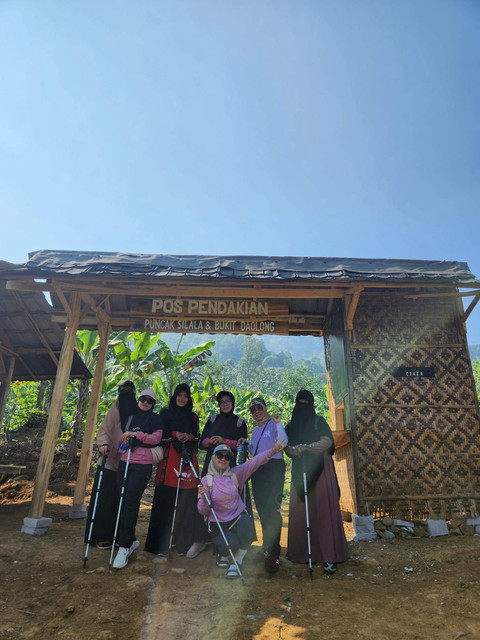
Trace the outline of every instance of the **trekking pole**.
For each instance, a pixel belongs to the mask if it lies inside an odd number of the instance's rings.
[[[133,437],[130,437],[127,445],[128,451],[124,474],[122,484],[118,510],[111,551],[109,563],[109,568],[111,568],[116,541],[117,535],[121,512],[125,490],[128,469],[132,447]]]
[[[171,552],[173,540],[174,528],[175,524],[178,501],[180,485],[182,471],[183,467],[185,447],[185,443],[182,443],[182,447],[181,451],[179,467],[177,485],[174,509],[172,523],[169,544],[168,551]]]
[[[102,459],[102,463],[99,469],[99,473],[96,492],[94,502],[91,518],[88,536],[86,545],[85,554],[83,562],[83,568],[85,569],[86,567],[93,529],[97,506],[104,471],[107,455],[103,455]]]
[[[233,552],[224,532],[220,522],[214,509],[211,500],[206,492],[204,496],[211,511],[215,519],[217,525],[226,545],[230,555],[236,568],[238,574],[242,581],[242,584],[244,584],[244,579],[241,571]],[[190,466],[195,477],[198,483],[200,479],[192,462],[190,454],[187,450],[184,452],[186,460]]]
[[[303,474],[304,494],[305,502],[306,518],[307,536],[308,558],[310,578],[313,580],[312,558],[311,549],[310,527],[309,516],[308,502],[307,487],[307,482],[305,468],[303,468]]]

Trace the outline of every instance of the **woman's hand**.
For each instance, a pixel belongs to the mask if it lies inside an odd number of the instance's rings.
[[[273,414],[273,419],[276,424],[283,422],[278,412],[275,412],[274,416]]]
[[[216,435],[210,438],[210,440],[212,445],[217,446],[224,443],[226,441],[220,436]]]
[[[238,442],[238,445],[241,445],[246,443],[249,441],[246,438],[240,437],[237,442]]]
[[[106,444],[99,446],[98,450],[99,450],[100,455],[105,456],[107,456],[109,451],[109,446]]]
[[[283,439],[279,442],[275,443],[274,447],[272,449],[272,455],[276,455],[275,454],[280,452],[283,451],[284,447],[284,439]]]
[[[197,485],[198,491],[205,501],[206,501],[206,490],[202,483],[200,483]]]
[[[122,434],[122,440],[125,445],[127,445],[129,440],[131,437],[135,437],[135,432],[129,431],[127,431]]]
[[[178,432],[177,430],[177,438],[181,443],[185,443],[190,440],[190,434],[182,432]]]

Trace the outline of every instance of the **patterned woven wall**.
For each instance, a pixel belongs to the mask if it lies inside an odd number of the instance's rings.
[[[480,503],[480,426],[470,362],[462,341],[456,318],[457,311],[455,298],[426,298],[410,299],[389,294],[362,296],[355,315],[351,349],[355,406],[355,430],[362,498],[358,508],[362,512],[379,514],[386,513],[400,517],[449,517],[458,513],[476,514]],[[435,378],[397,378],[392,375],[393,368],[402,367],[434,367]]]

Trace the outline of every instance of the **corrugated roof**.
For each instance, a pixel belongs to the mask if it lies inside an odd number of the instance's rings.
[[[85,276],[161,278],[187,278],[247,280],[343,282],[347,281],[436,281],[461,286],[480,286],[465,262],[413,260],[308,257],[225,256],[138,254],[41,250],[30,254],[28,262],[23,265],[17,265],[13,270],[6,268],[7,272],[39,277],[68,276]]]
[[[47,345],[58,359],[64,338],[64,331],[56,324],[52,322],[52,309],[42,293],[11,292],[5,289],[5,281],[0,279],[0,303],[1,307],[0,322],[0,344],[13,352],[17,354],[12,380],[54,379],[56,374],[57,366],[48,350]],[[70,375],[71,378],[90,378],[91,375],[78,353],[75,352]],[[44,337],[43,343],[39,333]]]

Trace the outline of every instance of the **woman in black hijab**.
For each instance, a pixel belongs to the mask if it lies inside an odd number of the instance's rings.
[[[325,571],[330,574],[336,572],[336,563],[345,561],[349,556],[339,505],[339,490],[332,458],[335,448],[332,432],[324,418],[315,414],[313,394],[306,390],[302,390],[297,395],[291,421],[287,425],[288,445],[284,451],[292,458],[292,481],[290,497],[287,551],[287,558],[294,562],[308,563],[308,552],[303,474],[306,474],[310,529],[312,563],[323,562]]]
[[[180,467],[181,473],[173,542],[178,555],[185,555],[193,544],[196,536],[195,528],[197,508],[197,481],[189,465],[182,461],[182,451],[186,450],[190,455],[197,473],[199,468],[196,455],[199,433],[198,417],[193,411],[193,404],[190,388],[187,384],[179,384],[175,389],[168,406],[160,412],[164,430],[161,444],[164,448],[164,458],[158,467],[155,479],[155,489],[147,538],[145,548],[149,552],[163,556],[169,551],[170,536],[173,519]]]
[[[230,467],[235,466],[236,460],[236,453],[239,438],[247,439],[247,426],[245,421],[234,413],[235,403],[235,398],[231,392],[223,390],[218,393],[216,397],[219,407],[221,413],[211,416],[208,420],[202,433],[200,448],[206,450],[207,452],[201,475],[204,477],[207,473],[210,461],[215,447],[221,444],[225,444],[231,448],[235,456],[230,461]]]

